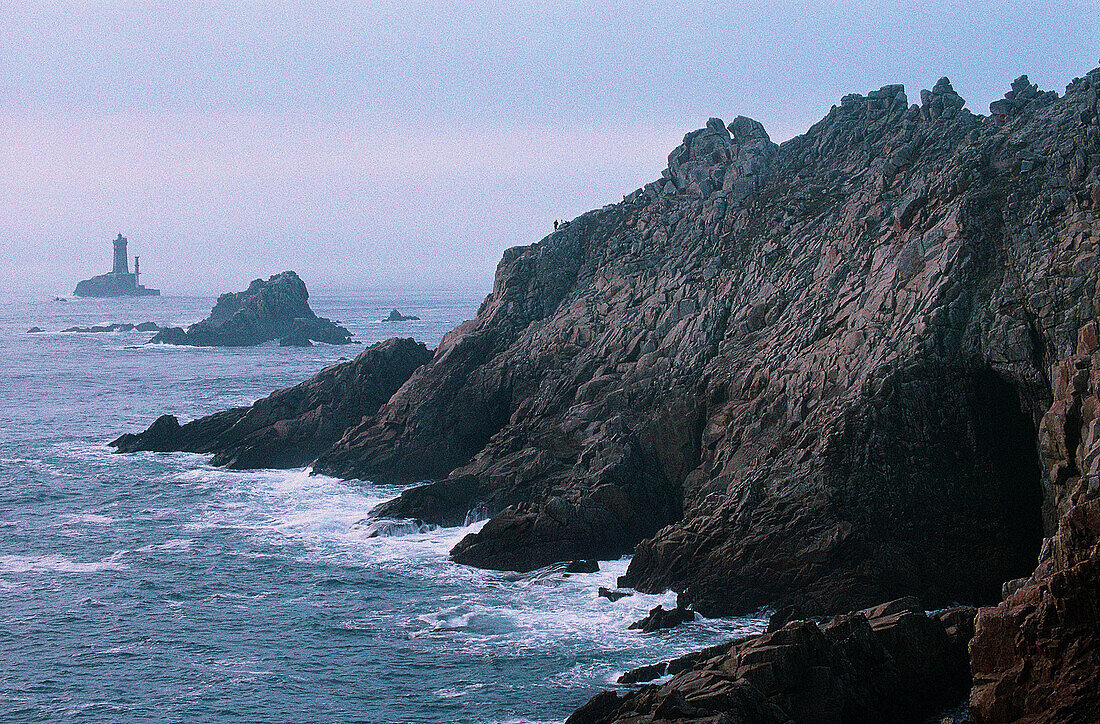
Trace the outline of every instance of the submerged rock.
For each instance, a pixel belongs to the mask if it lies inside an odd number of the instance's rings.
[[[235,408],[180,425],[173,415],[163,415],[142,433],[122,435],[110,443],[118,452],[151,451],[177,451],[215,453],[211,463],[232,468],[287,468],[307,465],[342,436],[346,430],[384,403],[431,355],[423,344],[410,339],[392,339],[372,346],[353,360],[327,368],[305,382],[291,388],[277,391],[247,407]]]
[[[403,536],[429,532],[438,529],[438,526],[415,519],[385,519],[381,520],[374,520],[362,521],[363,525],[360,529],[363,536],[367,538]]]
[[[278,339],[286,346],[303,346],[312,341],[334,344],[347,344],[352,342],[351,332],[327,319],[317,317],[308,304],[308,294],[305,285],[292,270],[264,279],[254,280],[244,292],[221,294],[209,317],[185,329],[172,328],[161,331],[151,339],[150,343],[204,346],[252,346]]]

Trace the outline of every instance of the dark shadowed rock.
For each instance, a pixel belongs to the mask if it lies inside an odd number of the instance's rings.
[[[618,601],[622,598],[631,596],[634,594],[629,591],[614,590],[601,586],[598,590],[598,596],[605,598],[612,602]]]
[[[306,326],[300,325],[291,330],[287,335],[279,339],[279,346],[284,347],[314,347],[309,337],[310,331]]]
[[[459,526],[484,518],[477,510],[478,502],[484,493],[477,478],[473,476],[459,476],[408,489],[395,498],[380,505],[370,512],[377,517],[416,518],[444,526]]]
[[[250,406],[224,411],[181,425],[173,415],[159,417],[144,433],[122,435],[111,443],[120,453],[144,450],[214,453],[213,464],[234,468],[295,467],[306,465],[340,438],[348,428],[378,409],[431,355],[423,345],[411,339],[392,339],[373,346],[351,361],[329,367],[302,384],[275,392]]]
[[[666,674],[668,666],[668,662],[660,662],[640,667],[639,667],[626,672],[618,677],[616,683],[627,685],[631,684],[642,683],[662,677]]]
[[[388,322],[413,321],[417,321],[421,318],[411,315],[404,315],[394,308],[385,319],[381,321]]]
[[[39,327],[35,326],[28,329],[26,333],[30,334],[37,333],[41,333],[45,331],[45,330]]]
[[[629,625],[628,629],[639,629],[647,633],[675,627],[683,623],[695,620],[695,613],[690,609],[678,606],[669,610],[664,609],[662,605],[658,606],[650,610],[649,614],[641,619]]]
[[[271,277],[266,281],[257,278],[244,292],[223,294],[218,299],[208,318],[185,329],[171,328],[156,334],[149,342],[203,346],[251,346],[277,339],[286,340],[286,346],[306,346],[302,343],[312,341],[334,344],[347,344],[352,341],[350,331],[326,319],[317,317],[308,305],[308,294],[305,285],[292,270]]]
[[[943,622],[911,608],[909,601],[834,618],[822,624],[795,620],[775,632],[744,638],[669,662],[655,664],[627,672],[620,681],[626,684],[672,674],[670,681],[621,695],[604,692],[569,717],[573,724],[601,724],[613,722],[806,722],[920,722],[965,698],[969,683],[964,641],[954,641]],[[952,630],[957,637],[965,628],[966,611],[955,612]]]

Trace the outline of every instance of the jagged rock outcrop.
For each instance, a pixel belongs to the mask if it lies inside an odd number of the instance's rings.
[[[453,550],[456,560],[486,567],[529,568],[564,559],[626,552],[642,540],[623,583],[647,590],[674,589],[705,615],[796,603],[807,613],[825,613],[916,592],[932,605],[996,600],[1002,581],[1028,573],[1059,513],[1054,483],[1043,482],[1035,429],[1051,401],[1049,367],[1071,351],[1078,329],[1094,315],[1098,128],[1082,120],[1096,104],[1095,72],[1052,102],[1027,102],[1008,120],[972,115],[945,78],[911,107],[900,85],[846,98],[807,133],[776,148],[755,121],[710,122],[671,154],[664,178],[612,205],[582,216],[534,246],[507,251],[479,316],[448,335],[432,359],[392,400],[319,459],[317,468],[335,474],[398,481],[461,479],[452,520],[479,504],[494,518]]]
[[[326,319],[317,317],[308,304],[308,293],[302,280],[291,270],[270,277],[267,281],[259,279],[253,281],[244,292],[222,294],[207,318],[187,328],[170,328],[160,331],[149,342],[201,346],[252,346],[278,339],[285,346],[310,346],[310,340],[332,344],[347,344],[352,342],[352,335],[348,330]]]
[[[144,433],[125,434],[110,443],[118,452],[151,451],[180,451],[215,454],[211,463],[237,469],[256,468],[287,468],[307,465],[342,436],[345,430],[377,411],[410,376],[415,370],[431,358],[423,344],[410,339],[392,339],[370,347],[353,360],[326,368],[305,382],[291,388],[279,390],[247,407],[230,409],[180,425],[173,415],[159,417]]]
[[[646,633],[650,633],[664,629],[673,628],[681,624],[695,620],[695,614],[691,609],[678,607],[667,610],[659,605],[649,611],[646,616],[631,624],[628,628],[640,630]]]
[[[625,675],[627,679],[673,675],[665,684],[650,685],[621,696],[613,692],[600,693],[571,716],[566,724],[592,724],[669,722],[735,722],[739,724],[790,723],[921,722],[963,699],[970,683],[965,647],[972,632],[973,609],[954,609],[932,617],[904,600],[832,619],[820,625],[806,621],[792,621],[778,631],[740,639]]]

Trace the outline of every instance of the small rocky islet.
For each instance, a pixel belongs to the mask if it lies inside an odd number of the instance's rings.
[[[396,309],[394,309],[381,321],[386,322],[417,321],[421,320],[418,316],[410,315],[405,315]]]
[[[452,550],[454,561],[486,568],[530,570],[558,562],[634,555],[619,588],[678,592],[681,614],[732,615],[769,606],[780,610],[770,631],[647,668],[631,680],[672,677],[629,693],[603,692],[576,711],[570,722],[920,721],[966,701],[974,722],[1100,721],[1100,351],[1097,244],[1100,239],[1100,68],[1072,81],[1061,96],[1019,78],[988,116],[973,114],[945,78],[911,105],[901,85],[846,97],[806,133],[777,146],[758,122],[740,116],[728,125],[717,119],[686,135],[661,177],[616,203],[578,217],[535,245],[506,250],[478,316],[447,334],[433,354],[389,341],[400,363],[385,385],[363,382],[374,395],[359,420],[343,414],[291,457],[330,475],[418,485],[382,506],[375,514],[453,527],[478,508],[491,518]],[[115,440],[118,450],[191,449],[215,454],[215,464],[251,466],[280,444],[270,436],[236,437],[228,418],[253,415],[260,431],[289,420],[307,441],[322,410],[357,392],[337,386],[340,374],[377,381],[379,360],[366,357],[358,367],[336,366],[309,380],[287,412],[269,400],[188,423],[162,418],[144,432]]]
[[[268,280],[256,279],[242,292],[221,294],[207,318],[184,329],[176,327],[161,330],[148,342],[181,345],[239,347],[253,346],[276,340],[283,346],[311,346],[313,342],[341,345],[353,343],[352,334],[345,328],[327,319],[318,317],[308,305],[308,292],[304,283],[293,270],[271,276]]]

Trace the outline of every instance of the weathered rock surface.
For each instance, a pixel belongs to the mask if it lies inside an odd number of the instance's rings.
[[[1093,373],[1100,365],[1095,323],[1084,325],[1079,334],[1076,352],[1053,369],[1054,402],[1040,424],[1041,451],[1059,509],[1065,509],[1054,535],[1045,542],[1037,569],[1028,577],[1004,583],[1004,599],[997,607],[980,610],[976,634],[970,648],[974,687],[970,698],[972,718],[980,722],[1100,722],[1100,477],[1100,437],[1097,433],[1097,420],[1100,415],[1100,382]]]
[[[1037,427],[1052,400],[1048,370],[1073,350],[1078,329],[1094,317],[1099,144],[1092,118],[1100,72],[1072,83],[1063,97],[1025,102],[1007,121],[973,115],[945,78],[911,107],[900,85],[846,98],[807,133],[776,148],[756,121],[710,122],[671,154],[664,178],[603,209],[583,215],[534,246],[508,250],[477,318],[449,333],[429,363],[385,405],[318,460],[319,471],[391,481],[462,480],[451,520],[480,504],[494,518],[452,551],[460,563],[526,570],[559,560],[637,552],[622,583],[650,591],[672,588],[705,616],[794,604],[810,616],[916,593],[931,606],[997,600],[1002,582],[1031,572],[1044,534],[1052,531],[1061,509],[1036,449]]]
[[[224,411],[180,425],[173,415],[163,415],[142,433],[122,435],[110,444],[120,452],[149,451],[180,451],[215,454],[211,463],[239,469],[254,468],[287,468],[307,465],[342,436],[345,430],[375,412],[407,380],[414,370],[430,359],[430,354],[423,344],[410,339],[392,339],[372,346],[353,360],[327,368],[305,382],[291,388],[277,391],[249,406]]]
[[[159,343],[200,346],[252,346],[278,339],[286,346],[310,346],[310,340],[332,344],[347,344],[352,342],[351,332],[327,319],[317,317],[308,304],[308,293],[302,280],[291,270],[268,278],[266,282],[261,279],[254,280],[244,292],[221,294],[209,317],[187,328],[171,328],[163,330],[151,339],[149,343]]]
[[[921,722],[964,698],[971,682],[965,653],[975,609],[953,609],[932,618],[911,603],[902,601],[835,618],[820,625],[806,621],[792,621],[776,632],[740,639],[671,661],[626,673],[624,683],[673,674],[668,683],[647,686],[622,696],[610,691],[599,694],[570,717],[566,724],[608,724],[612,722],[731,722],[742,723],[787,722],[825,724],[832,722]]]

